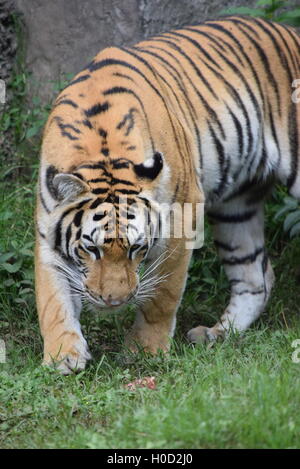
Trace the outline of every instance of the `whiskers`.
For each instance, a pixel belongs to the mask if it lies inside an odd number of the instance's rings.
[[[163,252],[157,259],[155,259],[141,275],[140,278],[140,282],[134,297],[133,303],[140,306],[146,302],[154,297],[156,292],[156,288],[164,282],[172,273],[168,273],[162,274],[156,273],[157,269],[175,252],[176,248],[168,253],[168,251]]]
[[[70,296],[72,297],[77,296],[75,297],[81,296],[82,298],[85,293],[85,289],[82,280],[82,276],[79,270],[75,267],[59,259],[56,259],[55,266],[58,272],[59,271],[61,275],[69,284],[71,288]]]

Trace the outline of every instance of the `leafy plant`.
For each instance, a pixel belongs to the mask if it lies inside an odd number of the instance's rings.
[[[284,214],[286,217],[284,223],[284,230],[290,234],[288,235],[292,238],[300,234],[300,209],[298,201],[290,197],[285,197],[283,203],[283,207],[279,210],[275,216],[275,220],[280,219]]]
[[[221,11],[220,14],[230,15],[234,14],[247,15],[264,18],[270,20],[285,23],[293,26],[300,27],[300,7],[295,7],[295,2],[288,0],[260,0],[256,3],[254,8],[244,7],[234,7],[226,9]],[[288,7],[288,11],[284,10]]]

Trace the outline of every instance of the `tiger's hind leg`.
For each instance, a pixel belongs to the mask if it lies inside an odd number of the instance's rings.
[[[209,213],[213,225],[214,237],[228,278],[231,286],[231,295],[230,302],[219,322],[210,328],[199,326],[188,332],[188,339],[194,343],[215,340],[219,337],[224,337],[231,331],[244,331],[256,320],[264,309],[268,300],[274,279],[274,274],[266,253],[264,240],[263,200],[257,201],[259,197],[259,191],[254,189],[241,195],[237,195],[226,202],[214,207]]]

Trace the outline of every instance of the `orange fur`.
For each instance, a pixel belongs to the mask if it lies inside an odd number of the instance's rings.
[[[42,149],[40,179],[36,216],[37,224],[36,267],[37,300],[41,329],[45,343],[45,362],[60,360],[62,373],[78,367],[83,368],[89,356],[85,342],[81,335],[74,299],[65,297],[63,290],[68,291],[68,278],[60,285],[55,262],[66,262],[68,245],[77,246],[85,226],[99,227],[101,223],[92,223],[91,207],[99,201],[99,209],[108,199],[115,205],[118,196],[125,194],[132,200],[148,198],[150,204],[201,203],[205,200],[208,209],[218,222],[237,226],[235,216],[243,223],[251,216],[253,193],[271,177],[275,177],[288,186],[292,194],[300,198],[299,170],[300,158],[300,108],[291,101],[291,79],[300,77],[300,39],[292,29],[259,20],[233,17],[163,34],[128,48],[108,48],[100,52],[86,69],[79,73],[57,98],[45,128]],[[168,349],[169,339],[173,332],[176,312],[184,289],[191,252],[185,249],[185,238],[178,240],[172,236],[150,257],[152,261],[164,252],[170,253],[158,269],[160,275],[169,275],[155,290],[155,295],[141,306],[127,342],[134,350],[137,343],[151,352]],[[137,271],[142,260],[141,255],[132,260],[128,256],[130,243],[126,237],[109,241],[108,233],[101,247],[101,258],[96,259],[81,247],[81,258],[87,272],[83,281],[86,289],[94,296],[119,303],[129,301],[140,284]],[[240,240],[237,247],[232,246],[236,231],[226,240],[218,239],[230,278],[232,265],[241,266],[240,259],[247,258],[247,246]],[[228,310],[210,334],[216,336],[224,333]],[[194,342],[206,335],[206,329],[199,327],[191,335]],[[269,295],[271,281],[271,267],[267,265],[267,280],[261,279]],[[153,176],[147,164],[156,154],[157,175]],[[263,256],[263,250],[253,242],[257,256]],[[249,275],[245,269],[242,281],[247,285]],[[265,297],[256,308],[261,310],[268,296],[265,292]],[[118,211],[118,226],[125,226]],[[256,236],[263,244],[263,233]],[[248,231],[258,231],[252,224]],[[237,249],[233,257],[225,256]],[[67,178],[55,177],[64,173]],[[139,175],[138,168],[147,175]],[[241,294],[233,289],[233,294]]]

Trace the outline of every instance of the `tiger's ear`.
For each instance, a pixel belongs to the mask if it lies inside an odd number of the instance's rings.
[[[82,193],[90,190],[90,188],[86,182],[79,177],[73,174],[64,173],[60,173],[55,175],[53,179],[53,186],[57,194],[57,198],[62,201],[70,201],[74,200]]]
[[[153,155],[153,157],[147,160],[143,163],[142,164],[134,165],[134,170],[136,174],[139,178],[143,178],[151,180],[154,180],[158,176],[161,171],[163,167],[163,158],[161,153],[157,152]]]

